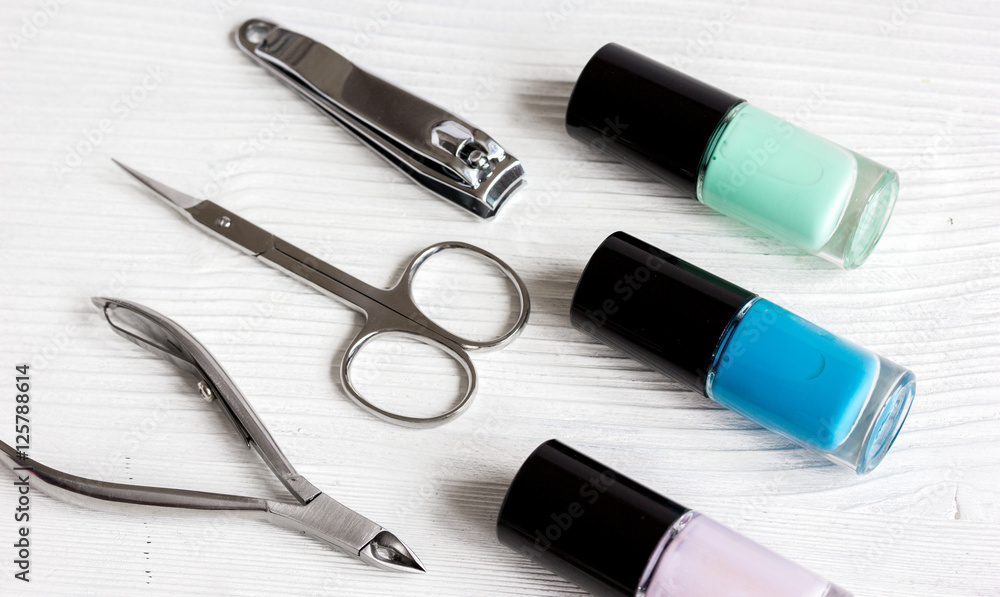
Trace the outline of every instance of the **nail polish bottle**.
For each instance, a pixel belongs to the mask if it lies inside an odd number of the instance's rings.
[[[850,593],[704,515],[685,508],[553,439],[539,446],[520,468],[507,492],[498,517],[497,534],[502,543],[599,597],[851,597]]]
[[[886,227],[899,189],[898,176],[893,170],[753,106],[746,101],[616,44],[608,44],[597,52],[583,70],[572,93],[567,110],[566,125],[570,135],[681,189],[707,206],[850,270],[861,265],[870,255]]]
[[[575,327],[757,423],[864,475],[883,460],[906,418],[915,393],[915,376],[911,371],[860,346],[835,335],[765,299],[620,231],[607,238],[592,256],[581,277],[572,300],[571,321]]]

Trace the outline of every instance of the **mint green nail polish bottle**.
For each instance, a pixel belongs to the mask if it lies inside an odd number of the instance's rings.
[[[850,270],[859,266],[869,257],[887,225],[900,186],[895,171],[747,103],[743,100],[618,45],[610,43],[597,52],[580,75],[567,108],[567,129],[572,136],[682,189],[707,206]]]

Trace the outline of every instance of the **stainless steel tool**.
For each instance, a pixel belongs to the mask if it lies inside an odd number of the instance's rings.
[[[255,450],[295,499],[295,503],[195,491],[111,483],[75,476],[46,466],[25,456],[0,440],[0,459],[18,475],[28,476],[32,487],[62,501],[104,511],[131,512],[135,506],[224,512],[261,518],[269,522],[310,535],[369,564],[389,570],[424,573],[424,567],[413,551],[392,533],[326,495],[294,469],[238,387],[203,345],[177,323],[142,305],[118,299],[94,297],[93,301],[119,335],[171,363],[195,378],[202,396],[217,403],[245,442]]]
[[[400,280],[391,289],[376,288],[262,229],[211,201],[194,198],[154,180],[115,161],[125,170],[198,227],[272,266],[361,312],[365,317],[365,324],[348,348],[340,367],[341,381],[347,393],[358,405],[384,420],[409,427],[427,427],[441,424],[465,411],[477,390],[477,374],[468,352],[501,348],[514,340],[526,323],[531,308],[525,283],[508,265],[492,254],[476,246],[456,241],[439,243],[422,250],[409,261]],[[506,332],[492,339],[477,341],[453,334],[424,314],[416,304],[412,294],[412,284],[419,269],[431,256],[446,250],[461,250],[478,256],[491,263],[511,281],[520,303],[516,319]],[[403,336],[437,347],[456,361],[464,372],[466,379],[464,394],[454,406],[435,416],[413,417],[383,409],[364,397],[352,380],[351,367],[364,346],[379,336],[392,334]]]
[[[310,38],[261,19],[251,19],[240,25],[235,34],[236,45],[253,60],[416,182],[437,195],[483,218],[491,218],[511,194],[525,182],[521,162],[486,133],[455,115],[362,69],[334,50]]]

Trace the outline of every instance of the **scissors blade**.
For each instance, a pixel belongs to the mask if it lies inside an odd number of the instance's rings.
[[[209,200],[200,200],[176,190],[118,162],[112,158],[115,163],[132,176],[149,188],[192,222],[203,227],[210,233],[251,255],[258,256],[273,249],[275,236],[230,211]]]
[[[191,209],[204,201],[195,198],[154,180],[147,176],[123,164],[112,157],[112,161],[140,182],[155,192],[169,204],[176,209],[186,211]]]

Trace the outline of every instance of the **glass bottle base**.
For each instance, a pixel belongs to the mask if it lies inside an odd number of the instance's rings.
[[[818,251],[818,255],[846,269],[854,269],[863,264],[872,253],[888,224],[899,191],[899,179],[896,172],[864,156],[852,152],[857,162],[857,179],[840,221],[830,240]]]
[[[826,580],[711,519],[696,512],[688,512],[667,532],[647,566],[636,597],[731,597],[735,595],[746,597],[852,597],[848,593]]]
[[[866,474],[875,468],[883,460],[896,438],[909,412],[916,390],[916,380],[913,372],[883,357],[879,357],[879,373],[868,402],[858,419],[854,428],[844,443],[835,450],[826,454],[829,459],[852,468],[859,474]]]

